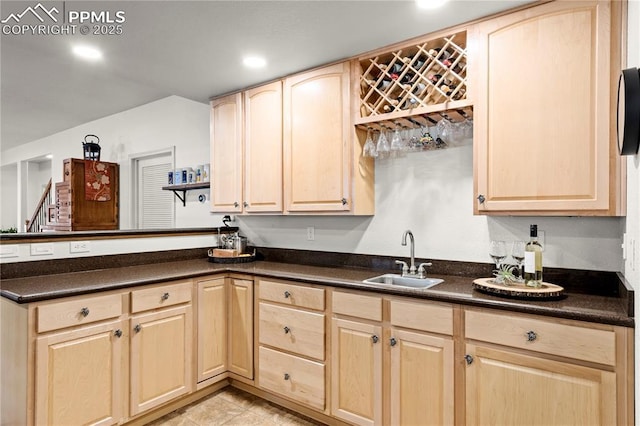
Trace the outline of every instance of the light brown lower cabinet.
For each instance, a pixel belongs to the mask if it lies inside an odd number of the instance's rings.
[[[253,369],[254,362],[253,355],[253,320],[254,316],[253,311],[253,280],[230,277],[229,282],[228,317],[229,323],[228,348],[228,370],[245,378],[252,380],[254,372]]]
[[[257,386],[269,392],[286,398],[317,411],[324,413],[326,408],[326,340],[325,289],[301,284],[296,282],[265,279],[258,279],[257,284],[256,304],[257,302],[258,345],[257,364],[258,368]]]
[[[227,279],[223,276],[196,280],[197,302],[197,383],[201,383],[227,372],[227,339],[228,333],[227,308],[228,302]]]
[[[230,377],[234,383],[326,423],[362,425],[581,425],[622,426],[634,423],[633,328],[555,318],[359,291],[233,274],[226,274],[21,305],[1,298],[3,407],[0,424],[14,425],[121,424],[156,416],[169,406],[176,408],[213,384]]]
[[[453,308],[449,305],[426,302],[413,302],[400,298],[387,298],[373,295],[333,291],[332,348],[332,415],[356,425],[377,425],[382,424],[405,425],[419,424],[454,425],[454,358],[452,333],[453,329]]]
[[[191,306],[182,306],[133,316],[130,321],[131,326],[130,333],[130,415],[134,416],[190,392],[192,388],[192,381],[191,370],[192,360],[191,356],[193,343]]]
[[[79,425],[83,424],[104,425],[117,424],[122,416],[123,385],[121,374],[121,357],[123,353],[124,321],[116,320],[96,325],[90,325],[77,329],[41,336],[36,339],[36,396],[35,425]],[[3,392],[11,392],[3,385]]]
[[[604,426],[633,424],[633,373],[632,366],[633,338],[632,329],[529,315],[508,313],[495,310],[470,308],[465,311],[465,376],[466,425],[599,425]]]

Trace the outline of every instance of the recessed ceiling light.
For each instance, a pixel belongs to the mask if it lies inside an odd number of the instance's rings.
[[[102,59],[102,52],[99,50],[93,47],[85,45],[75,45],[72,50],[75,55],[83,59],[96,61]]]
[[[248,56],[243,59],[243,63],[246,67],[253,68],[262,68],[266,66],[266,61],[263,57],[253,56]]]
[[[53,155],[51,154],[45,155],[45,158],[48,159],[52,159],[53,157]]]
[[[442,6],[444,4],[449,0],[415,0],[418,7],[424,9],[435,9]]]

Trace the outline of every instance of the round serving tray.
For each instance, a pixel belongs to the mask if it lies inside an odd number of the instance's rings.
[[[543,300],[546,299],[557,299],[563,297],[564,288],[554,284],[543,282],[542,287],[538,288],[527,287],[522,283],[515,283],[509,286],[496,283],[494,278],[481,278],[473,281],[473,288],[482,292],[495,295],[514,298]]]

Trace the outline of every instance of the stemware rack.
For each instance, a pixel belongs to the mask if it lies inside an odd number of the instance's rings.
[[[379,128],[399,125],[405,127],[431,126],[444,118],[454,122],[462,121],[473,116],[472,104],[467,98],[467,36],[465,30],[456,33],[422,42],[415,43],[401,48],[357,60],[359,79],[359,109],[360,117],[356,117],[356,125],[361,128]]]

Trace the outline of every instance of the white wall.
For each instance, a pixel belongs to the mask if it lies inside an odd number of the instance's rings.
[[[12,164],[0,167],[0,229],[17,228],[17,214],[16,207],[18,194],[17,193],[17,172],[18,168],[16,164]]]
[[[52,153],[52,174],[54,183],[62,180],[62,161],[67,158],[83,158],[82,143],[86,134],[95,134],[100,138],[101,160],[120,163],[120,229],[131,229],[131,212],[130,155],[137,154],[176,146],[175,166],[180,167],[194,166],[209,161],[209,109],[208,105],[175,96],[171,96],[160,100],[85,124],[21,146],[2,152],[2,165],[13,164],[28,158],[33,158]],[[176,227],[202,227],[217,226],[220,222],[219,217],[209,214],[209,203],[200,204],[197,199],[200,193],[208,194],[208,190],[189,191],[185,208],[179,201],[175,206]]]
[[[26,187],[27,193],[26,218],[30,219],[30,217],[34,212],[43,193],[44,188],[52,176],[51,161],[39,161],[37,162],[27,162],[27,180]]]
[[[621,237],[624,224],[622,218],[530,217],[493,217],[473,215],[473,202],[472,145],[469,141],[463,145],[442,150],[408,154],[403,158],[376,160],[376,213],[374,217],[335,217],[331,216],[279,217],[238,216],[238,225],[253,243],[263,246],[409,257],[409,248],[400,245],[403,231],[410,228],[415,236],[415,252],[417,257],[491,263],[487,252],[490,239],[517,240],[529,240],[529,224],[536,223],[545,233],[544,264],[548,266],[596,270],[620,271],[622,267]],[[306,229],[309,225],[315,227],[315,241],[307,241]]]

